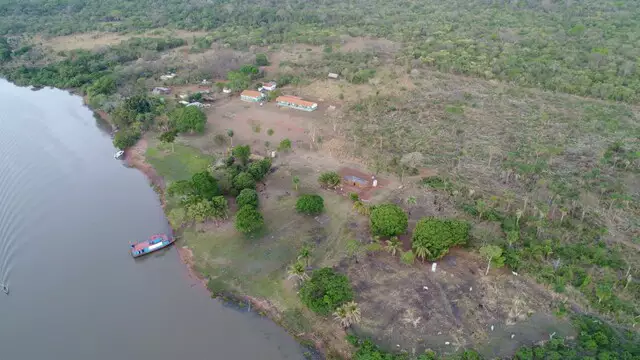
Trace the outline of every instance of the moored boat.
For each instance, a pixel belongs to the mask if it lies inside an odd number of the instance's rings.
[[[172,244],[175,240],[171,237],[166,234],[154,234],[147,240],[131,245],[131,253],[134,258],[159,250]]]
[[[125,152],[122,150],[119,151],[114,154],[114,158],[116,159],[120,159],[124,156]]]

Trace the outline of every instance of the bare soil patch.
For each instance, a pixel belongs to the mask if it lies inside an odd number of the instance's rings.
[[[144,33],[114,33],[92,32],[53,37],[36,37],[33,42],[42,44],[42,46],[51,48],[54,51],[66,51],[76,49],[94,49],[106,46],[110,46],[116,44],[134,37],[162,37],[169,36],[181,38],[189,41],[195,36],[204,36],[207,32],[191,32],[182,30],[164,31],[155,30]]]
[[[419,353],[429,348],[445,354],[467,347],[479,348],[487,356],[506,356],[522,345],[548,339],[552,332],[565,333],[569,331],[562,321],[545,315],[551,313],[553,300],[550,295],[531,286],[527,280],[506,271],[495,270],[485,277],[483,273],[484,263],[463,250],[454,250],[448,255],[439,261],[436,272],[431,272],[431,263],[417,263],[410,267],[400,263],[398,259],[382,253],[364,258],[357,263],[345,260],[339,266],[348,275],[356,291],[356,297],[361,307],[363,322],[356,328],[359,334],[373,336],[388,348]],[[479,345],[489,343],[484,348]]]

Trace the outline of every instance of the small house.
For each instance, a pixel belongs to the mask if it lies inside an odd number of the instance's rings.
[[[273,81],[265,83],[264,83],[260,90],[270,91],[274,91],[277,87],[277,83]]]
[[[227,94],[231,93],[231,89],[230,88],[224,87],[222,90],[223,93]]]
[[[162,87],[156,87],[152,90],[152,94],[157,95],[165,95],[170,94],[171,90],[170,88]]]
[[[258,91],[252,90],[244,90],[241,94],[241,100],[251,102],[259,102],[264,100],[266,96],[262,93]]]
[[[276,98],[277,105],[281,106],[288,107],[300,110],[307,111],[312,111],[316,110],[318,106],[317,103],[312,102],[304,100],[302,98],[294,96],[280,96]]]
[[[328,76],[328,78],[333,79],[338,79],[339,75],[335,73],[329,73]]]

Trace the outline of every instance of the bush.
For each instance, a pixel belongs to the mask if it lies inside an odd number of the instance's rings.
[[[408,218],[406,213],[398,206],[394,204],[382,204],[384,205],[375,206],[371,211],[370,220],[372,235],[383,236],[397,236],[405,233],[408,226]]]
[[[235,220],[235,228],[239,231],[243,233],[248,234],[253,233],[261,229],[264,225],[264,221],[263,217],[259,211],[254,208],[250,206],[244,206],[237,212]]]
[[[269,64],[268,58],[266,54],[262,53],[258,53],[257,55],[256,53],[255,64],[258,66],[268,66]]]
[[[318,214],[324,211],[324,201],[322,197],[318,195],[303,195],[298,198],[296,205],[296,210],[301,213],[312,215]]]
[[[236,199],[236,201],[239,208],[241,208],[245,206],[249,206],[254,208],[258,208],[259,200],[257,192],[253,189],[242,189]]]
[[[426,248],[428,251],[427,259],[432,261],[440,258],[444,256],[452,246],[464,244],[467,242],[469,231],[469,224],[463,221],[455,220],[442,220],[434,218],[425,218],[420,220],[417,224],[413,234],[412,240],[414,248]]]
[[[251,150],[249,145],[245,145],[243,146],[236,146],[232,149],[232,153],[233,157],[239,160],[242,165],[246,165],[251,155]]]
[[[233,184],[234,188],[238,191],[242,191],[244,189],[255,189],[256,184],[254,178],[247,172],[241,172],[233,178]]]
[[[314,271],[308,281],[304,282],[299,292],[301,300],[309,309],[321,315],[325,316],[330,314],[338,307],[345,303],[353,300],[353,291],[348,279],[345,275],[337,273],[331,268],[323,268]]]
[[[321,185],[329,188],[333,188],[337,187],[340,183],[341,179],[338,173],[334,172],[327,172],[323,173],[319,176],[318,181]]]
[[[196,132],[200,133],[204,132],[207,119],[205,113],[200,109],[194,106],[177,108],[169,114],[170,124],[181,133],[192,132]]]
[[[288,151],[292,148],[292,144],[290,139],[286,138],[282,140],[279,145],[278,148],[279,151]]]
[[[271,158],[265,158],[265,159],[253,162],[249,166],[247,170],[253,177],[257,181],[262,180],[268,173],[271,167]]]
[[[140,139],[141,135],[140,130],[130,128],[126,128],[119,131],[115,134],[113,141],[114,146],[120,149],[125,149],[132,146],[136,144],[136,142]]]

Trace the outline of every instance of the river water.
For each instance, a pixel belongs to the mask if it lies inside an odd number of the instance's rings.
[[[9,285],[10,295],[0,292],[0,360],[146,360],[203,360],[303,359],[303,349],[282,329],[270,321],[254,314],[237,311],[211,299],[205,289],[190,278],[174,247],[135,261],[129,254],[129,243],[154,233],[170,231],[156,195],[142,174],[136,170],[127,168],[113,158],[115,150],[108,135],[98,127],[91,111],[82,104],[82,99],[60,90],[48,89],[37,91],[16,87],[0,78],[0,282]]]

